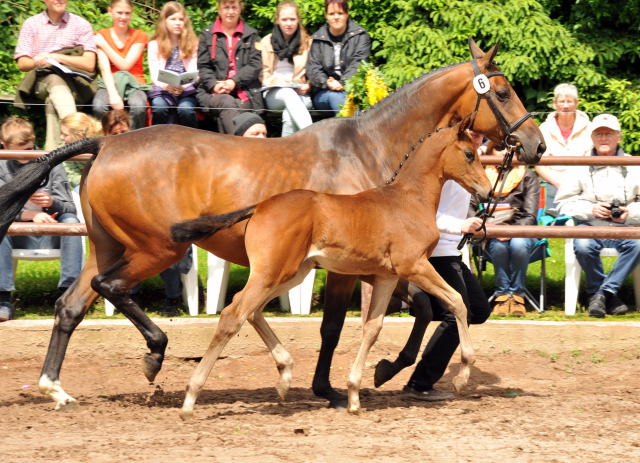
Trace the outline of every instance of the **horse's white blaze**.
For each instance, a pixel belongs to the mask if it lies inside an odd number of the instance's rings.
[[[60,410],[76,404],[76,400],[65,392],[62,387],[59,380],[53,381],[45,374],[39,378],[39,389],[41,393],[50,397],[56,402],[55,410]]]

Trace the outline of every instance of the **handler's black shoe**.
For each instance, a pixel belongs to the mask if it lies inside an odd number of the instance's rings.
[[[617,294],[605,292],[606,298],[606,312],[611,315],[623,315],[627,313],[629,309],[627,305],[618,298]]]
[[[0,322],[8,321],[13,319],[15,315],[15,309],[12,303],[8,301],[0,301]]]
[[[162,316],[173,317],[177,316],[179,314],[179,310],[180,298],[167,298],[161,313]]]
[[[606,313],[606,298],[604,294],[600,293],[596,293],[590,298],[588,308],[588,312],[591,317],[600,318],[604,318]]]
[[[403,388],[402,395],[405,397],[418,400],[434,402],[437,401],[444,401],[451,400],[455,398],[454,394],[447,392],[437,390],[432,388],[427,390],[421,391],[414,388],[408,385]]]

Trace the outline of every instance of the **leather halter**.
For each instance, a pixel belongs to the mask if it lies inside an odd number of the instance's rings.
[[[506,147],[514,146],[509,141],[510,137],[526,120],[532,116],[531,112],[527,112],[510,125],[501,112],[494,101],[491,97],[491,93],[495,94],[494,90],[491,87],[486,93],[480,94],[476,88],[477,98],[474,114],[477,114],[481,100],[485,99],[494,115],[504,131],[504,143]],[[504,77],[504,73],[496,71],[485,74],[481,74],[476,58],[471,61],[475,79],[477,76],[484,75],[488,79],[492,77],[499,76]],[[475,115],[469,128],[473,129],[473,124],[475,121]]]

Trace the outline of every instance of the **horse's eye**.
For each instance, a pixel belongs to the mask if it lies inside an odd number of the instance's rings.
[[[472,161],[475,159],[475,155],[473,151],[467,150],[465,150],[465,155],[468,161]]]
[[[497,98],[501,101],[504,101],[508,99],[509,97],[509,91],[507,90],[500,90],[496,91],[496,93]]]

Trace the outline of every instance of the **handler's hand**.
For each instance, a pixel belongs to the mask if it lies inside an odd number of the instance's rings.
[[[465,219],[462,225],[462,229],[461,230],[463,234],[471,233],[476,234],[481,233],[478,229],[482,224],[482,219],[479,217],[471,217],[466,219]]]

